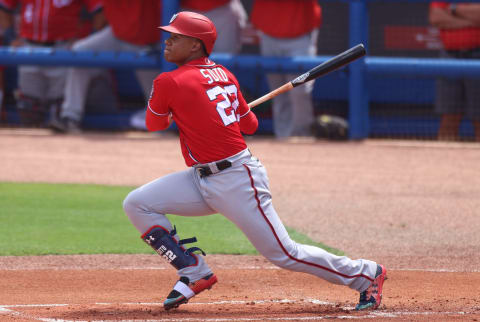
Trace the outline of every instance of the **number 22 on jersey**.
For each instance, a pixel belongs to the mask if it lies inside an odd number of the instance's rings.
[[[231,84],[226,86],[222,86],[218,85],[207,90],[206,92],[210,100],[213,101],[219,98],[222,99],[216,103],[216,108],[217,112],[220,116],[225,126],[227,126],[239,120],[236,113],[239,103],[237,96],[238,90],[235,84]],[[221,68],[217,67],[212,69],[201,69],[200,71],[203,76],[208,79],[208,84],[210,84],[221,79],[224,81],[228,81],[227,75],[225,73]],[[230,101],[229,96],[234,98],[233,102]]]

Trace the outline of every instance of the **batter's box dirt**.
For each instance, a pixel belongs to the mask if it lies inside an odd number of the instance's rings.
[[[345,287],[333,285],[307,274],[257,267],[246,269],[224,268],[219,264],[212,267],[220,280],[210,291],[203,292],[179,308],[166,312],[161,305],[177,278],[173,269],[38,269],[12,268],[0,270],[0,321],[7,321],[106,321],[255,321],[259,320],[302,321],[344,318],[359,320],[392,321],[445,321],[454,320],[480,321],[480,301],[477,287],[480,283],[480,273],[405,271],[389,270],[389,278],[384,287],[384,297],[380,310],[373,312],[356,312],[352,310],[358,299],[358,293]]]
[[[260,320],[277,319],[281,320],[292,319],[315,319],[323,317],[351,315],[350,311],[326,305],[319,305],[300,303],[266,303],[262,304],[223,302],[225,303],[199,303],[195,305],[185,306],[174,311],[165,312],[161,306],[152,303],[136,304],[131,303],[78,305],[60,306],[53,308],[45,307],[31,308],[16,308],[25,316],[36,316],[40,319],[46,319],[66,321],[80,320],[85,321],[134,320],[143,321],[147,320],[174,321],[202,321],[210,319],[215,320],[221,319],[232,320]],[[358,317],[366,314],[356,312]]]
[[[34,320],[51,322],[56,321],[68,322],[73,321],[178,321],[308,321],[338,319],[388,321],[447,321],[462,320],[477,321],[479,313],[469,312],[400,311],[383,309],[369,312],[357,312],[349,309],[326,305],[306,305],[299,303],[271,303],[267,304],[237,303],[230,303],[199,303],[173,311],[166,312],[158,305],[154,303],[124,303],[54,306],[41,306],[15,307],[13,314],[0,316],[2,321],[30,321]]]

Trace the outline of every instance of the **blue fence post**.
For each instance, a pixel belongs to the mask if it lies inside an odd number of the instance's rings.
[[[366,78],[365,57],[349,65],[349,135],[350,139],[363,139],[369,136],[369,112],[368,95],[366,83]],[[349,6],[350,23],[349,30],[349,45],[352,47],[360,43],[364,44],[368,52],[368,19],[367,0],[352,0]]]
[[[161,25],[167,25],[173,15],[179,11],[179,0],[170,0],[168,1],[162,1],[162,8]],[[163,57],[163,51],[161,52],[162,58],[162,72],[173,70],[177,66],[173,64],[165,61]],[[162,49],[164,48],[164,44],[165,40],[169,37],[168,33],[161,31],[161,45]]]

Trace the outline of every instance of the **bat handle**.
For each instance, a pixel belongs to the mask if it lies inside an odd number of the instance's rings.
[[[290,82],[289,82],[274,90],[255,100],[249,103],[248,106],[250,109],[258,105],[275,97],[278,95],[288,91],[292,89],[294,85]]]

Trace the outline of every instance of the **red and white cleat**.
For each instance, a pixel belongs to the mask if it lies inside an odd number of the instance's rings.
[[[179,281],[178,280],[173,289],[167,297],[167,298],[164,302],[164,309],[169,310],[173,308],[177,308],[179,305],[187,303],[189,299],[198,294],[206,289],[210,289],[217,281],[217,277],[212,273],[194,282],[190,282],[187,277],[181,277]]]
[[[382,298],[383,284],[387,277],[387,271],[383,265],[377,265],[377,270],[374,281],[372,283],[365,291],[360,293],[360,299],[358,303],[355,308],[357,310],[365,310],[370,309],[375,310],[380,306]]]

